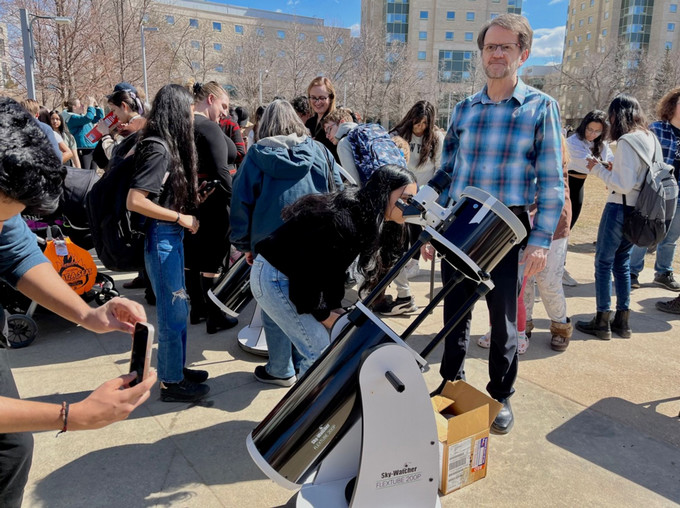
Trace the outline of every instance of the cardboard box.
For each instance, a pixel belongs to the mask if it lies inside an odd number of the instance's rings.
[[[486,476],[487,469],[489,430],[495,418],[502,408],[502,404],[463,381],[447,382],[440,394],[431,398],[435,414],[440,450],[440,467],[441,471],[439,489],[442,494],[447,494],[466,486]]]

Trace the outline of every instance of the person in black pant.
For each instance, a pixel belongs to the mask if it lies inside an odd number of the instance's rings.
[[[61,316],[97,333],[117,330],[132,333],[135,322],[147,320],[142,306],[127,299],[115,298],[100,307],[91,308],[64,282],[41,252],[32,233],[19,214],[26,209],[33,213],[52,213],[56,207],[62,191],[63,176],[60,161],[56,156],[49,142],[28,113],[15,100],[0,97],[0,232],[0,276],[18,290],[36,302]],[[133,388],[128,387],[135,376],[129,374],[107,382],[81,402],[68,405],[20,400],[8,361],[5,315],[0,307],[0,427],[0,505],[4,508],[20,508],[32,460],[33,440],[30,432],[60,429],[64,431],[100,428],[123,419],[150,396],[149,391],[156,378],[155,373]]]
[[[212,81],[204,84],[198,83],[193,84],[194,106],[194,135],[198,160],[199,191],[213,185],[212,190],[205,193],[205,198],[199,206],[198,217],[202,225],[197,234],[185,236],[185,278],[191,304],[190,322],[195,325],[205,318],[207,334],[211,334],[236,326],[238,320],[223,313],[211,300],[207,295],[222,270],[229,269],[225,262],[230,251],[229,234],[229,217],[232,186],[231,169],[235,169],[237,150],[235,144],[220,128],[219,121],[229,113],[229,98],[227,92],[217,83]]]

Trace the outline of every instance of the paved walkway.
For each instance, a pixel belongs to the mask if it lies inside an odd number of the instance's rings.
[[[652,274],[648,268],[641,276],[642,288],[633,292],[631,324],[634,338],[603,341],[576,332],[568,351],[556,354],[549,347],[548,319],[540,302],[535,308],[535,329],[528,352],[522,357],[513,405],[517,421],[510,435],[491,437],[488,478],[440,499],[443,506],[575,506],[660,507],[680,504],[680,317],[657,312],[653,302],[675,295],[651,284]],[[248,457],[244,439],[279,400],[287,389],[265,386],[255,381],[251,372],[262,360],[239,350],[235,329],[210,336],[199,325],[190,327],[189,362],[210,372],[211,397],[199,405],[161,403],[156,386],[149,401],[127,420],[101,430],[67,434],[55,440],[53,432],[37,433],[33,467],[25,498],[25,507],[254,507],[294,506],[294,494],[268,480]],[[129,358],[130,337],[120,334],[96,336],[43,311],[36,314],[40,336],[30,347],[12,352],[13,371],[24,399],[55,402],[80,400],[99,384],[126,371]],[[595,312],[592,255],[569,253],[567,266],[580,285],[566,290],[572,320],[582,319]],[[487,383],[487,352],[472,344],[467,367],[470,383],[482,389]],[[437,309],[409,342],[419,351],[441,324],[441,309]],[[429,275],[424,265],[413,286],[418,303],[424,306],[429,290]],[[431,368],[424,376],[430,389],[438,386],[441,346],[430,356]],[[478,304],[472,330],[475,338],[487,330],[486,306]],[[409,322],[401,316],[388,321],[398,331]],[[143,303],[142,290],[128,291],[129,296]],[[147,306],[150,322],[155,322],[155,310]]]

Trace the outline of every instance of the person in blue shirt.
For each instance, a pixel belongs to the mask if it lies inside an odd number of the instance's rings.
[[[559,109],[556,100],[522,82],[518,75],[518,69],[529,57],[533,33],[527,19],[517,14],[503,14],[490,21],[481,29],[477,40],[487,81],[482,90],[457,104],[452,114],[451,123],[444,142],[442,168],[453,177],[448,196],[455,201],[466,186],[480,187],[490,193],[511,209],[523,222],[528,232],[528,241],[520,260],[521,245],[515,246],[490,274],[495,287],[486,297],[491,322],[488,393],[504,405],[492,426],[493,431],[503,434],[509,432],[515,422],[508,397],[513,394],[518,368],[517,298],[522,278],[519,267],[524,266],[524,276],[530,277],[544,269],[552,237],[564,203]],[[440,372],[445,381],[465,378],[464,361],[468,347],[471,312],[452,331],[446,339]],[[470,281],[464,281],[465,290],[452,292],[444,299],[444,322],[448,322],[475,288]],[[454,270],[448,262],[442,262],[442,278],[445,283],[453,277]],[[528,210],[535,200],[538,205],[533,227],[529,227]],[[431,246],[425,246],[422,253],[427,260],[432,258]]]
[[[137,321],[147,321],[144,309],[139,304],[123,298],[114,298],[101,307],[91,308],[63,281],[39,249],[34,235],[19,215],[26,209],[33,213],[50,212],[55,209],[62,191],[63,175],[60,161],[34,120],[13,98],[1,97],[0,102],[0,277],[24,294],[44,307],[94,332],[121,331],[131,333]],[[20,508],[31,463],[33,444],[31,431],[96,429],[126,418],[130,412],[146,400],[156,377],[155,373],[133,388],[128,388],[135,375],[125,375],[105,383],[80,402],[69,405],[20,400],[9,365],[3,311],[0,315],[0,459],[0,506],[12,508]]]

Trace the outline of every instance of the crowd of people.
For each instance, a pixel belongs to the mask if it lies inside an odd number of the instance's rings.
[[[26,208],[52,209],[62,165],[106,171],[132,159],[134,168],[126,208],[145,217],[144,269],[126,287],[146,287],[147,302],[157,305],[158,374],[161,401],[195,402],[209,394],[209,372],[186,367],[190,326],[205,322],[209,335],[238,325],[237,319],[223,313],[207,295],[239,251],[250,266],[251,291],[261,308],[269,358],[253,372],[258,382],[292,386],[330,344],[329,330],[341,314],[345,289],[359,280],[359,295],[376,286],[419,234],[420,226],[406,225],[398,203],[408,201],[440,168],[451,176],[451,186],[440,198],[443,205],[456,202],[467,185],[482,188],[506,205],[525,227],[527,235],[490,273],[494,287],[486,296],[491,328],[477,343],[489,349],[489,394],[504,405],[491,427],[498,434],[508,433],[515,423],[511,403],[520,355],[527,350],[533,326],[534,291],[537,286],[551,322],[551,348],[565,352],[573,332],[562,285],[576,284],[565,268],[569,232],[577,223],[585,200],[584,181],[592,175],[604,181],[609,192],[599,226],[595,259],[596,313],[590,321],[577,321],[574,328],[606,341],[613,333],[629,339],[635,327],[630,312],[630,290],[637,287],[647,249],[635,246],[623,234],[623,220],[633,209],[647,172],[636,148],[652,156],[660,143],[665,162],[680,172],[680,87],[669,91],[660,102],[651,126],[635,98],[621,93],[604,111],[589,111],[571,137],[564,138],[557,101],[522,82],[517,71],[529,56],[533,33],[525,17],[506,13],[491,20],[480,32],[477,40],[487,81],[482,90],[455,105],[447,131],[437,128],[435,106],[419,100],[389,132],[379,127],[371,129],[371,142],[380,142],[386,159],[366,177],[356,134],[363,124],[350,109],[337,107],[335,89],[328,77],[317,77],[309,84],[306,95],[288,102],[282,97],[258,108],[251,120],[245,108],[231,108],[229,95],[217,82],[164,85],[148,105],[130,83],[118,83],[104,105],[119,121],[110,129],[103,120],[105,112],[94,98],[68,100],[64,111],[49,111],[30,99],[22,103],[27,113],[7,98],[0,105],[0,152],[2,159],[0,186],[0,274],[16,288],[48,308],[94,331],[126,330],[146,318],[142,307],[124,298],[93,310],[76,298],[41,255],[18,215]],[[11,411],[0,414],[0,496],[11,506],[18,506],[30,463],[30,444],[21,432],[71,426],[68,430],[92,428],[121,419],[147,398],[156,374],[137,387],[126,388],[131,379],[125,376],[102,387],[73,410],[48,404],[20,404],[2,348],[0,402]],[[470,339],[471,311],[456,325],[446,339],[440,370],[443,382],[465,378],[465,361]],[[418,311],[408,279],[418,267],[418,256],[395,278],[396,298],[385,296],[376,302],[372,311],[388,316]],[[672,270],[680,223],[676,214],[663,241],[656,248],[655,283],[669,290],[680,291]],[[444,297],[444,322],[448,322],[474,289],[472,281],[463,281],[462,289]],[[659,310],[680,315],[680,299],[656,303]],[[454,265],[441,261],[443,283],[456,276]],[[427,244],[418,255],[432,261],[433,247]],[[87,134],[96,126],[103,138],[96,142]],[[5,452],[19,445],[21,461]],[[612,274],[617,302],[612,309]],[[8,159],[11,150],[19,151],[19,160]]]

